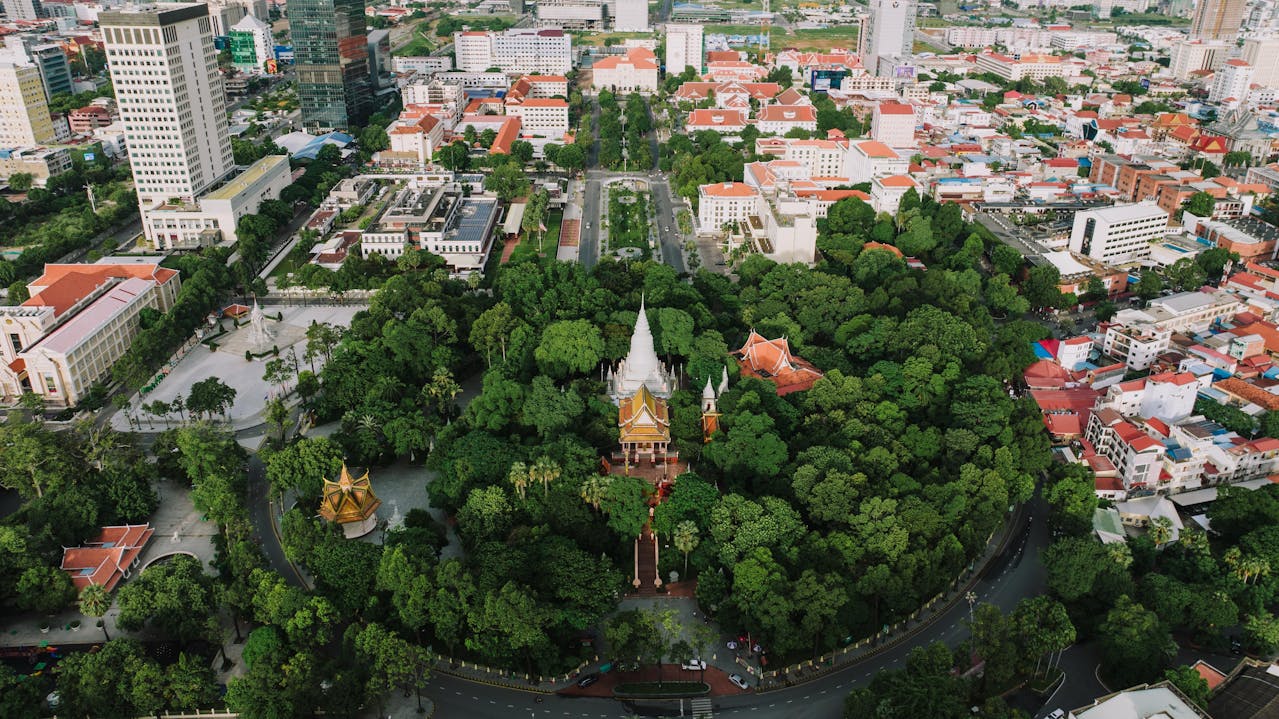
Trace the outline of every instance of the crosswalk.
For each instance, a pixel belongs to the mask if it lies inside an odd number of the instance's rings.
[[[700,698],[692,700],[691,705],[691,716],[695,719],[713,719],[713,707],[711,698]]]

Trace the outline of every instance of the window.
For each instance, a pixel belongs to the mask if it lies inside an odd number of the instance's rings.
[[[57,394],[58,390],[53,375],[45,374],[43,377],[47,394]]]

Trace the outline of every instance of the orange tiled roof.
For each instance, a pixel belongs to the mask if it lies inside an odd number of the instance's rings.
[[[770,341],[752,330],[745,343],[736,353],[743,360],[741,370],[742,374],[768,380],[776,384],[778,395],[783,395],[809,389],[823,374],[806,361],[791,354],[788,342],[785,337]]]
[[[60,315],[107,281],[114,278],[126,279],[133,278],[153,280],[160,284],[166,283],[179,273],[175,270],[161,267],[157,264],[51,264],[45,266],[44,275],[27,284],[32,294],[31,298],[24,302],[23,306],[35,307],[46,306],[53,307],[56,315]]]
[[[154,533],[149,524],[112,526],[103,528],[97,537],[80,547],[65,548],[61,568],[70,575],[73,585],[79,590],[90,585],[102,586],[108,591],[113,590],[128,569],[134,564]]]

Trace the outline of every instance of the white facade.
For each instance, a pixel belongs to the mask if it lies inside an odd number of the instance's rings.
[[[870,0],[870,21],[867,25],[867,31],[863,48],[863,65],[868,68],[879,68],[882,64],[879,58],[898,57],[909,57],[912,53],[916,18],[917,6],[914,0]]]
[[[1253,67],[1242,60],[1232,59],[1225,62],[1222,68],[1214,75],[1213,84],[1208,97],[1209,102],[1220,103],[1228,100],[1241,101],[1247,99],[1253,75]]]
[[[1170,71],[1175,79],[1182,81],[1189,80],[1194,72],[1201,70],[1217,70],[1228,56],[1232,47],[1223,43],[1205,42],[1194,40],[1184,40],[1173,44],[1170,53]]]
[[[221,74],[218,69],[208,8],[205,4],[166,4],[158,6],[134,7],[99,14],[112,81],[121,117],[128,136],[128,151],[140,206],[144,208],[174,197],[190,201],[232,172],[233,164]]]
[[[592,66],[592,87],[597,90],[605,89],[623,93],[630,92],[651,93],[657,90],[659,69],[655,54],[650,50],[641,47],[630,49],[625,56],[609,56],[596,61]]]
[[[521,117],[521,134],[538,137],[561,138],[569,131],[569,104],[562,99],[542,98],[530,98],[521,103],[507,105],[506,110],[507,115]]]
[[[441,56],[398,56],[392,58],[392,69],[398,73],[426,73],[445,72],[453,70],[453,57],[446,55]]]
[[[274,57],[274,40],[270,25],[252,15],[247,15],[231,28],[232,32],[245,34],[252,38],[255,60],[253,64],[236,65],[241,71],[263,73],[266,61]]]
[[[1157,419],[1166,422],[1175,422],[1191,415],[1193,411],[1198,392],[1202,388],[1199,381],[1193,374],[1168,372],[1110,386],[1096,406],[1111,408],[1123,415]]]
[[[1253,67],[1252,83],[1268,88],[1279,87],[1279,38],[1273,37],[1265,38],[1250,38],[1244,41],[1242,60]]]
[[[915,145],[914,136],[917,122],[914,110],[910,105],[893,102],[884,102],[876,105],[872,113],[871,138],[890,147],[911,147]]]
[[[1143,261],[1150,256],[1150,243],[1163,237],[1167,229],[1168,214],[1154,203],[1145,202],[1127,205],[1118,205],[1101,209],[1083,210],[1076,213],[1069,243],[1070,250],[1109,264],[1119,265]]]
[[[56,134],[50,115],[42,79],[38,68],[33,64],[0,62],[0,148],[29,147],[54,142]]]
[[[614,31],[631,32],[645,32],[649,31],[648,12],[648,0],[613,0],[612,4],[615,8],[614,24]]]
[[[871,204],[877,213],[884,212],[895,215],[905,194],[912,189],[919,191],[918,184],[910,177],[907,174],[873,178],[871,190]]]
[[[726,223],[739,222],[745,219],[755,210],[756,204],[761,196],[758,190],[743,183],[726,182],[704,185],[699,188],[699,201],[698,218],[699,228],[704,232],[719,232]]]
[[[698,24],[667,24],[666,29],[666,43],[665,56],[666,74],[671,75],[679,75],[687,68],[692,67],[697,73],[701,73],[704,63],[703,27]]]
[[[1059,56],[1031,54],[1023,54],[1018,59],[994,53],[977,54],[976,69],[978,73],[990,72],[1007,81],[1014,82],[1024,79],[1040,81],[1048,77],[1072,77],[1078,74],[1077,69]]]
[[[1098,453],[1110,460],[1118,471],[1126,490],[1156,487],[1165,452],[1164,446],[1131,423],[1124,420],[1117,412],[1106,408],[1093,412],[1084,435]]]
[[[461,72],[482,73],[495,66],[505,73],[529,73],[563,75],[572,69],[571,38],[563,30],[548,28],[544,29],[512,29],[502,32],[462,31],[454,34],[454,46],[457,68]]]
[[[186,250],[219,244],[230,245],[237,241],[236,226],[242,217],[256,213],[264,200],[278,199],[280,193],[292,182],[287,154],[264,157],[224,185],[204,195],[195,203],[162,204],[142,210],[143,228],[148,241],[158,250]]]
[[[537,5],[537,26],[579,30],[590,29],[603,31],[605,24],[605,0],[541,0]]]
[[[849,172],[847,176],[850,183],[855,184],[871,181],[874,177],[905,174],[909,169],[909,159],[901,156],[884,143],[872,140],[852,142],[849,148]]]

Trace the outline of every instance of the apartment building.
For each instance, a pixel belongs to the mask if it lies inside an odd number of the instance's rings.
[[[6,338],[0,342],[0,389],[9,403],[28,391],[36,393],[52,406],[73,406],[79,403],[92,384],[105,376],[114,362],[127,350],[138,329],[138,315],[145,306],[166,312],[175,303],[180,281],[177,272],[151,263],[105,263],[88,265],[46,265],[44,275],[28,284],[31,297],[21,305],[0,308]]]
[[[1225,62],[1220,70],[1214,75],[1212,87],[1209,92],[1208,101],[1214,103],[1220,103],[1232,101],[1239,102],[1247,98],[1254,74],[1254,68],[1244,60],[1238,59],[1230,59]]]
[[[1172,333],[1192,333],[1204,331],[1219,319],[1231,317],[1245,310],[1245,306],[1229,293],[1183,292],[1154,300],[1144,309],[1129,308],[1119,311],[1106,327],[1102,350],[1105,354],[1124,362],[1131,370],[1148,369],[1158,355],[1169,349]]]
[[[405,165],[417,168],[423,167],[432,162],[435,152],[443,146],[444,134],[444,124],[434,115],[423,112],[415,112],[415,108],[411,106],[387,129],[389,144],[389,150],[377,153],[375,160],[380,166],[395,165]]]
[[[1254,69],[1252,82],[1265,88],[1272,88],[1279,87],[1279,37],[1246,38],[1243,45],[1242,60]]]
[[[1234,47],[1225,43],[1188,39],[1173,43],[1170,52],[1170,72],[1176,80],[1184,82],[1191,79],[1195,72],[1205,70],[1216,70],[1225,62]]]
[[[1154,203],[1145,202],[1097,209],[1083,210],[1076,212],[1069,242],[1069,250],[1109,264],[1120,265],[1139,262],[1150,256],[1150,243],[1163,237],[1167,229],[1168,214]]]
[[[906,148],[915,146],[915,135],[917,120],[914,109],[911,105],[895,102],[882,102],[875,105],[872,114],[870,134],[871,138],[890,147]]]
[[[153,6],[128,6],[98,14],[121,119],[129,138],[127,149],[140,206],[143,210],[174,197],[189,202],[230,174],[234,167],[226,117],[225,98],[206,4],[167,3]]]
[[[1123,482],[1125,491],[1156,488],[1165,451],[1162,444],[1125,419],[1113,409],[1101,408],[1092,413],[1084,436],[1097,454],[1109,460],[1118,471]]]
[[[0,147],[8,148],[27,147],[55,142],[56,135],[47,102],[44,85],[38,68],[31,63],[0,62]]]
[[[859,38],[859,46],[864,65],[871,73],[880,76],[889,75],[896,58],[908,58],[912,55],[917,9],[917,3],[913,0],[870,0],[870,17],[864,37]]]
[[[1124,416],[1138,416],[1148,419],[1156,419],[1166,422],[1175,422],[1192,415],[1198,392],[1204,385],[1195,375],[1185,372],[1178,373],[1167,372],[1110,386],[1099,400],[1096,407],[1112,409]]]
[[[871,192],[871,204],[877,213],[884,212],[895,215],[905,194],[913,189],[918,193],[921,189],[916,181],[907,174],[875,177],[872,181]]]
[[[680,75],[688,68],[692,68],[696,73],[701,73],[704,62],[704,48],[703,27],[698,24],[678,24],[673,23],[665,25],[666,37],[665,62],[667,75]]]
[[[477,31],[461,31],[454,34],[454,44],[456,63],[459,72],[481,73],[495,67],[506,73],[564,75],[572,69],[571,37],[559,28],[531,29],[519,28],[499,32]]]

